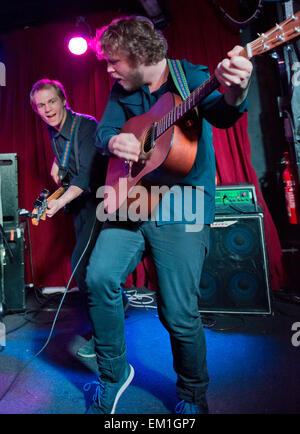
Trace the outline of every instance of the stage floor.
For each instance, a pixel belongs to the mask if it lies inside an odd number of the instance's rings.
[[[203,315],[207,344],[207,354],[210,383],[208,394],[210,414],[285,414],[300,413],[300,336],[296,336],[296,330],[300,330],[300,305],[272,297],[272,315]],[[3,320],[6,327],[6,343],[0,354],[0,414],[85,414],[92,392],[83,392],[83,385],[96,379],[97,370],[95,358],[84,359],[77,356],[76,351],[84,342],[89,333],[89,325],[82,308],[82,299],[78,293],[68,294],[64,302],[51,338],[43,351],[37,355],[47,341],[61,295],[53,297],[38,297],[33,292],[27,296],[27,312],[6,315]],[[176,376],[173,370],[171,353],[168,335],[158,319],[154,293],[150,293],[144,297],[130,293],[131,305],[126,313],[126,332],[128,359],[135,369],[135,376],[132,383],[122,396],[116,410],[116,414],[172,414],[177,401],[175,388]]]

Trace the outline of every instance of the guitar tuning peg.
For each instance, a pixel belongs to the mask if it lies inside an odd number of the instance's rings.
[[[49,196],[49,190],[45,189],[43,189],[40,194],[41,197],[46,198]]]
[[[43,203],[39,198],[37,199],[33,202],[33,206],[36,208],[38,208],[42,206],[43,204]]]
[[[258,36],[264,39],[266,39],[266,37],[265,33],[257,33]]]

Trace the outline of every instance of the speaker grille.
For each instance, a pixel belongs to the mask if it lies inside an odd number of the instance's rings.
[[[4,154],[3,152],[0,156],[1,195],[2,204],[3,220],[3,225],[4,229],[12,229],[17,227],[19,222],[18,213],[18,176],[17,153],[10,153]]]
[[[260,212],[256,214],[216,216],[215,225],[212,226],[210,236],[210,249],[204,265],[200,283],[200,289],[199,310],[203,312],[246,313],[270,313],[269,278],[263,224],[263,216]]]
[[[0,303],[2,303],[2,309],[6,312],[10,313],[15,312],[20,312],[24,311],[26,306],[25,293],[24,261],[24,231],[23,227],[17,228],[5,231],[5,236],[8,246],[3,243],[0,244],[1,262],[0,272],[1,276],[1,292]]]

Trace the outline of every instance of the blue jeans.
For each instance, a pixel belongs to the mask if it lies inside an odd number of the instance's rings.
[[[134,271],[141,259],[145,248],[149,247],[156,266],[158,286],[157,295],[157,305],[159,318],[169,333],[174,362],[174,368],[177,374],[177,397],[196,403],[201,403],[209,382],[206,364],[206,348],[205,337],[198,307],[199,287],[202,268],[209,241],[209,226],[205,225],[200,232],[185,232],[185,225],[180,223],[157,226],[154,221],[147,221],[139,224],[125,223],[110,223],[104,224],[91,256],[87,272],[87,281],[90,315],[94,328],[96,355],[101,376],[112,382],[117,381],[122,377],[126,363],[126,346],[124,332],[124,313],[120,288],[130,273]]]

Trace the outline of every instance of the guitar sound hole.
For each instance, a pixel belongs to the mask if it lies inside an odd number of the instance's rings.
[[[139,175],[139,173],[146,167],[142,164],[138,163],[134,163],[131,170],[131,175],[133,178]]]
[[[143,149],[145,153],[149,152],[154,146],[154,138],[153,140],[154,134],[154,130],[155,128],[153,124],[152,127],[147,131],[145,139],[143,145]]]

